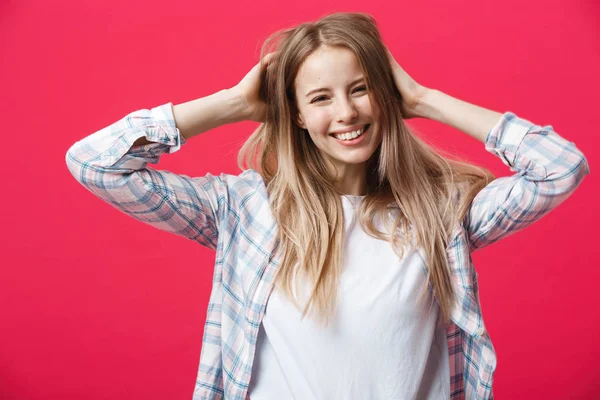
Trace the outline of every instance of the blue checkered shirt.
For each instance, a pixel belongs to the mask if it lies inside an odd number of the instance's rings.
[[[156,164],[164,153],[176,153],[185,142],[175,125],[171,102],[152,109],[139,110],[75,143],[66,154],[67,165],[74,177],[92,193],[130,216],[163,230],[183,236],[216,251],[213,284],[208,307],[199,367],[193,399],[246,400],[259,328],[278,267],[282,264],[276,253],[277,227],[270,211],[266,188],[261,176],[255,170],[247,170],[238,175],[190,177],[150,168],[148,164]],[[478,193],[461,225],[456,227],[447,248],[452,281],[457,295],[447,330],[451,392],[451,399],[493,399],[492,383],[496,366],[496,355],[482,317],[476,273],[471,258],[471,252],[495,242],[535,222],[569,197],[589,171],[585,157],[574,145],[557,134],[551,126],[537,126],[507,111],[489,133],[485,142],[486,150],[497,156],[515,174],[494,180]],[[144,137],[155,143],[132,147],[136,139]]]

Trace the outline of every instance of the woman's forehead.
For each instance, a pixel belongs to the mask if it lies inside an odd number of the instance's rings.
[[[312,90],[316,87],[327,86],[344,86],[362,76],[363,74],[360,64],[355,54],[349,49],[337,47],[330,47],[322,46],[309,55],[301,66],[296,77],[295,83],[300,95],[306,95],[303,92]]]

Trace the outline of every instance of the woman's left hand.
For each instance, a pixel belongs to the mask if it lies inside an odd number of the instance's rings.
[[[389,60],[393,73],[395,84],[401,95],[403,100],[403,105],[404,118],[411,118],[420,117],[418,110],[418,106],[422,101],[429,89],[417,83],[398,63],[388,49],[387,51]]]

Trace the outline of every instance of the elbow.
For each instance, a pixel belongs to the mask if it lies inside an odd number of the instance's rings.
[[[575,165],[572,171],[569,175],[568,181],[568,185],[572,191],[576,189],[584,178],[584,177],[590,173],[589,166],[586,158],[583,153],[579,152],[579,156],[580,156],[578,161]]]
[[[557,196],[563,198],[570,196],[578,187],[581,183],[585,176],[589,174],[589,166],[586,157],[578,149],[574,153],[576,156],[571,155],[572,160],[564,167],[553,177],[550,175],[547,180],[552,183],[551,191],[553,196]]]
[[[66,166],[71,174],[75,179],[78,182],[82,185],[90,189],[90,186],[94,186],[94,174],[97,170],[96,165],[93,163],[89,153],[85,153],[81,146],[81,142],[75,142],[67,151],[65,157]]]
[[[574,191],[580,184],[584,177],[590,173],[589,166],[586,158],[584,154],[578,149],[574,147],[573,152],[574,156],[573,161],[568,164],[572,166],[564,173],[565,186],[568,191]]]
[[[68,169],[72,175],[77,181],[82,182],[83,180],[82,171],[82,167],[83,161],[78,157],[78,153],[76,150],[79,143],[74,143],[67,151],[65,157],[65,161]]]

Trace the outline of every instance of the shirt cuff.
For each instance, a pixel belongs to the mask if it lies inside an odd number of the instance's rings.
[[[171,102],[165,104],[155,107],[150,110],[151,114],[151,120],[154,124],[146,129],[146,137],[149,141],[167,145],[169,146],[168,153],[172,154],[179,150],[186,142],[185,138],[181,134],[179,130],[176,126]]]
[[[519,147],[527,133],[536,125],[518,117],[513,112],[505,112],[495,126],[491,129],[486,138],[485,147],[487,151],[499,157],[507,165],[511,167],[514,166],[517,153]]]

